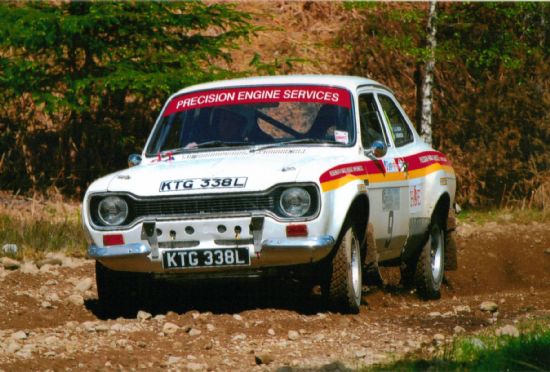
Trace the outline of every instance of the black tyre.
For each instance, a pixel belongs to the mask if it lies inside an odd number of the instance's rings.
[[[425,299],[438,299],[440,296],[440,288],[444,277],[445,233],[440,222],[435,219],[431,224],[428,233],[428,238],[426,243],[421,249],[416,266],[414,278],[415,283],[419,296]]]
[[[141,306],[150,306],[150,299],[152,280],[149,274],[145,274],[115,271],[109,269],[96,260],[96,282],[99,302],[106,308],[111,310],[118,311],[123,310],[132,311]]]
[[[347,226],[337,248],[336,252],[329,265],[326,280],[322,287],[323,294],[328,301],[330,307],[338,311],[349,313],[358,313],[360,309],[362,286],[362,262],[360,248],[360,243],[352,226]]]

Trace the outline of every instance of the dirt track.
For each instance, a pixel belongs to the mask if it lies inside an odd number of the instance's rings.
[[[99,306],[95,289],[93,261],[61,257],[40,269],[29,263],[17,270],[10,271],[0,268],[0,370],[131,369],[232,370],[273,370],[283,366],[319,368],[337,361],[350,368],[386,361],[421,348],[429,353],[435,351],[438,343],[450,341],[455,333],[473,333],[490,326],[499,327],[527,317],[549,317],[550,310],[550,224],[515,225],[490,223],[483,226],[460,225],[458,232],[459,271],[450,273],[441,300],[428,302],[417,300],[416,295],[397,287],[398,276],[394,269],[383,270],[388,286],[382,290],[366,288],[361,313],[353,316],[330,313],[323,309],[319,295],[314,294],[304,297],[290,285],[275,283],[269,285],[237,284],[204,286],[198,289],[171,287],[160,293],[161,303],[138,319],[135,312],[123,317]],[[499,306],[496,313],[480,311],[482,301],[493,301]]]

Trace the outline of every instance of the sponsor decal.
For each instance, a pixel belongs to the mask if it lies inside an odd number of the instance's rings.
[[[346,131],[335,130],[334,133],[335,141],[341,143],[347,144],[348,142],[348,132]]]
[[[159,188],[159,192],[187,191],[201,189],[239,188],[244,188],[246,185],[247,177],[226,177],[222,178],[200,178],[186,179],[162,181]]]
[[[447,162],[447,159],[443,156],[439,154],[427,154],[429,155],[424,155],[419,157],[419,159],[420,163],[437,162]]]
[[[399,188],[384,188],[382,191],[382,207],[383,211],[396,211],[400,209],[400,197]]]
[[[411,213],[419,212],[422,207],[423,195],[423,187],[421,181],[421,179],[417,179],[412,182],[409,186],[409,205]]]
[[[350,108],[351,104],[350,93],[346,90],[341,88],[318,86],[264,86],[256,87],[219,89],[189,93],[175,97],[168,105],[162,116],[167,116],[177,112],[206,107],[211,107],[224,105],[245,104],[287,102],[308,102],[337,105],[346,108]]]
[[[405,163],[403,159],[399,158],[396,158],[392,159],[383,159],[383,163],[387,173],[391,173],[402,172],[405,170]]]

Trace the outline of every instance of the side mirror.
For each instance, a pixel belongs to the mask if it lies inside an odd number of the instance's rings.
[[[377,158],[381,158],[385,156],[387,152],[387,146],[383,141],[379,140],[375,140],[372,144],[370,149],[366,150],[366,155],[373,155]]]
[[[138,154],[130,154],[128,158],[128,166],[131,167],[136,166],[140,164],[142,160],[142,157]]]

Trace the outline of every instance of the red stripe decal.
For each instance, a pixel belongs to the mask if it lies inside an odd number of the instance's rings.
[[[339,165],[330,169],[322,174],[320,177],[320,182],[322,183],[335,180],[343,177],[349,174],[357,176],[365,175],[369,173],[368,168],[371,168],[372,162],[357,162],[355,163],[351,163]]]
[[[424,168],[437,163],[442,165],[446,165],[451,166],[450,161],[441,153],[437,151],[428,151],[405,157],[404,161],[408,163],[408,171]]]
[[[386,172],[382,161],[367,161],[342,164],[329,169],[320,176],[320,183],[332,181],[339,179],[348,175],[358,176],[379,174],[385,174]],[[411,171],[426,168],[433,164],[440,164],[442,165],[451,166],[451,162],[442,153],[435,151],[428,151],[405,157],[403,159],[408,165],[408,171]],[[398,170],[401,163],[398,159],[394,159]]]

